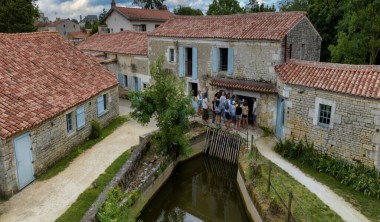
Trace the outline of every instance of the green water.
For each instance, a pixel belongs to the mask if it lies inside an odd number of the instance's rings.
[[[226,164],[223,162],[207,158],[200,156],[185,163],[176,168],[175,172],[154,197],[147,205],[141,214],[140,219],[147,222],[154,221],[228,221],[234,222],[249,221],[245,211],[244,206],[239,193],[236,180],[237,167]]]

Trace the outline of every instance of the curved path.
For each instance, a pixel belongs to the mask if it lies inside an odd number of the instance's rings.
[[[0,221],[5,221],[9,222],[18,221],[38,222],[45,221],[55,221],[60,215],[64,213],[83,191],[88,188],[97,177],[118,157],[132,146],[138,144],[139,140],[139,136],[151,132],[156,129],[155,123],[152,123],[147,126],[143,127],[133,120],[124,124],[107,137],[97,144],[77,157],[65,170],[49,180],[43,181],[36,181],[17,194],[7,201],[0,205]],[[127,114],[129,111],[127,102],[122,100],[120,103],[120,114]]]
[[[344,221],[355,222],[365,222],[369,221],[367,218],[354,208],[351,204],[347,202],[341,197],[334,193],[330,188],[311,178],[304,173],[275,152],[273,148],[278,140],[272,137],[262,137],[255,141],[257,147],[261,154],[273,162],[306,187],[313,193],[317,195],[321,200],[341,217]]]

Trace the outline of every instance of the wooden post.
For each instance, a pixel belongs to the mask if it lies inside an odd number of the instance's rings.
[[[293,197],[292,192],[289,192],[288,208],[287,222],[290,222],[291,220],[291,213],[292,215],[291,210],[291,205]]]
[[[253,137],[254,139],[253,134],[251,134],[251,144],[250,151],[253,152],[252,148],[253,150]]]
[[[268,179],[267,192],[270,192],[271,180],[271,175],[272,167],[270,163],[269,164],[269,172]]]

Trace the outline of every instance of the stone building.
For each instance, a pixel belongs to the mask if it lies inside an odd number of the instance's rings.
[[[246,99],[250,102],[249,107],[252,111],[252,97],[256,98],[258,102],[257,120],[260,125],[274,129],[277,103],[277,93],[275,85],[277,78],[275,71],[275,66],[283,63],[288,58],[295,58],[307,60],[318,61],[320,54],[321,37],[307,18],[304,13],[298,12],[277,13],[272,11],[271,13],[258,13],[238,15],[216,16],[197,17],[177,16],[171,19],[152,32],[148,34],[149,48],[148,53],[149,61],[154,62],[161,53],[166,56],[165,68],[185,79],[188,93],[194,93],[210,85],[210,95],[214,95],[215,91],[224,90]]]
[[[277,127],[275,132],[279,138],[293,138],[297,140],[306,139],[314,143],[315,148],[332,155],[341,157],[351,161],[361,162],[369,166],[375,166],[380,170],[380,66],[349,65],[292,60],[276,67],[279,78],[277,86],[279,94]]]
[[[118,91],[116,78],[93,58],[80,52],[69,42],[63,39],[58,33],[46,32],[42,33],[16,34],[0,34],[0,91],[0,194],[10,196],[22,189],[34,180],[36,175],[40,174],[69,152],[72,148],[87,139],[91,130],[91,120],[97,120],[103,126],[118,115]]]
[[[116,6],[115,0],[112,0],[111,8],[103,19],[102,23],[106,26],[99,26],[99,32],[108,33],[116,33],[121,32],[126,30],[145,31],[151,31],[158,27],[163,23],[174,16],[171,12],[166,9],[159,10],[153,9],[146,9],[134,8],[122,7]]]
[[[148,48],[147,32],[126,31],[112,34],[96,34],[92,36],[85,41],[78,45],[78,49],[85,53],[90,54],[98,58],[100,62],[118,78],[119,84],[119,91],[121,98],[127,95],[129,91],[139,91],[145,88],[149,85],[150,79],[147,52]]]
[[[69,39],[69,33],[72,32],[81,32],[79,24],[76,23],[71,21],[70,19],[58,19],[57,21],[53,22],[41,22],[37,24],[38,30],[40,32],[44,31],[53,32],[59,32],[65,39]]]

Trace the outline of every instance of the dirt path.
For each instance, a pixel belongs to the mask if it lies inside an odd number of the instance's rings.
[[[354,208],[351,204],[347,202],[341,197],[334,193],[331,189],[306,175],[303,172],[276,153],[273,149],[277,139],[270,137],[264,137],[256,140],[256,145],[259,150],[265,157],[273,162],[306,187],[313,193],[317,195],[322,201],[340,216],[343,220],[353,222],[364,222],[369,221],[367,218]]]
[[[139,136],[151,132],[156,129],[155,123],[152,123],[147,126],[143,127],[133,120],[131,120],[120,127],[112,134],[82,154],[73,161],[68,168],[56,176],[46,181],[36,181],[14,196],[9,200],[0,205],[0,221],[5,221],[9,222],[18,221],[26,221],[30,222],[35,221],[54,221],[69,208],[69,207],[86,188],[90,186],[95,179],[118,157],[132,146],[138,144],[139,140]],[[126,101],[121,101],[120,106],[121,115],[129,112]]]

